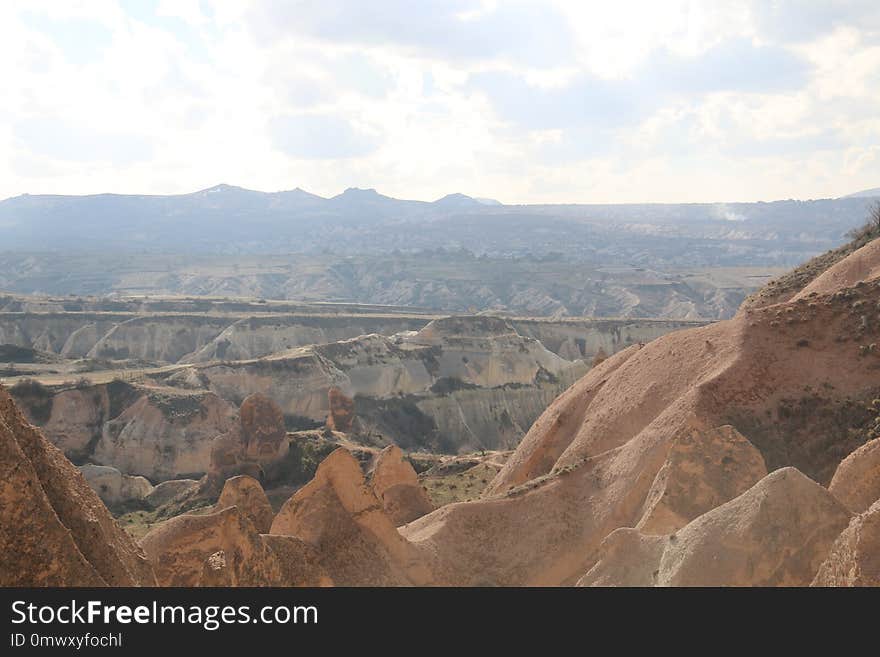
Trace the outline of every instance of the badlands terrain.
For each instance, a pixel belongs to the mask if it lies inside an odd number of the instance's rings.
[[[105,309],[94,299],[78,310],[51,309],[65,300],[43,299],[44,311],[22,305],[4,314],[3,342],[12,359],[0,398],[0,546],[9,557],[0,564],[0,583],[45,585],[518,586],[859,586],[880,584],[880,240],[875,229],[863,231],[854,242],[815,258],[751,295],[730,320],[684,326],[653,322],[524,319],[484,315],[420,317],[391,312],[346,312],[356,338],[318,322],[328,341],[314,342],[314,326],[287,309],[283,318],[244,309],[248,319],[211,323],[220,310]]]

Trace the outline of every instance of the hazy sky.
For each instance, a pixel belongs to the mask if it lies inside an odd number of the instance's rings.
[[[24,193],[182,193],[224,182],[267,191],[300,187],[329,197],[350,186],[373,187],[393,196],[430,200],[454,191],[514,202],[726,201],[837,196],[880,185],[880,3],[875,0],[722,2],[649,1],[307,0],[298,1],[175,0],[0,1],[0,198]]]

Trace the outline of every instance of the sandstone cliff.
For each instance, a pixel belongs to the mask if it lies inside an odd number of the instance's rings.
[[[104,424],[92,456],[99,463],[112,465],[125,473],[145,476],[153,482],[179,478],[206,472],[209,466],[213,440],[219,435],[232,429],[235,423],[236,407],[210,393],[196,394],[167,389],[162,391],[149,390],[114,418]]]
[[[79,472],[56,448],[48,443],[39,431],[25,421],[6,392],[0,387],[0,525],[0,586],[126,586],[153,585],[155,580],[152,570],[134,541],[121,529]]]

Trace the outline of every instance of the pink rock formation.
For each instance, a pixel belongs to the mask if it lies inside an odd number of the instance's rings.
[[[675,533],[665,536],[650,536],[629,528],[618,529],[606,538],[599,551],[598,561],[579,581],[579,585],[668,586],[806,586],[812,581],[836,538],[849,522],[850,514],[829,492],[793,468],[783,468],[770,474],[740,496],[700,516]]]
[[[793,300],[809,297],[812,293],[821,294],[829,294],[841,289],[851,287],[860,282],[867,282],[880,277],[880,240],[873,240],[834,265],[829,268],[794,296]]]
[[[351,398],[347,397],[339,388],[334,386],[329,388],[328,393],[329,412],[326,423],[327,428],[333,431],[348,433],[352,431],[355,419],[354,402]]]
[[[49,444],[40,431],[26,422],[5,390],[0,387],[0,555],[0,586],[135,586],[156,584],[152,569],[135,543],[118,525],[80,473],[57,448]]]
[[[255,393],[245,399],[240,408],[240,422],[229,431],[215,438],[211,450],[209,480],[219,487],[225,479],[238,474],[246,474],[260,479],[265,467],[284,458],[289,448],[283,414],[280,408],[273,400],[259,393]]]
[[[858,513],[865,511],[880,498],[880,437],[870,441],[850,454],[840,463],[830,483],[829,491],[833,494],[853,512]]]
[[[730,425],[706,431],[694,429],[681,431],[673,440],[666,459],[656,476],[646,499],[642,516],[636,528],[646,534],[666,534],[682,527],[698,516],[732,499],[747,490],[767,474],[763,458],[755,447]]]
[[[880,501],[876,501],[867,511],[854,517],[848,526],[835,541],[827,558],[821,566],[812,584],[814,586],[880,586]]]
[[[352,586],[425,584],[431,582],[431,574],[423,557],[402,538],[371,489],[367,485],[358,463],[346,449],[338,448],[320,464],[312,481],[293,495],[280,510],[272,525],[271,534],[297,537],[315,548],[318,552],[321,565],[337,585]]]
[[[286,436],[286,430],[283,413],[278,404],[268,397],[259,393],[255,393],[247,397],[242,403],[240,409],[240,419],[246,459],[260,463],[268,463],[283,457],[287,447]]]
[[[378,456],[373,469],[370,483],[374,493],[381,502],[386,513],[394,524],[398,526],[405,524],[432,511],[433,507],[412,466],[406,459],[401,449],[395,445],[386,447]]]
[[[258,481],[251,477],[244,475],[240,475],[226,480],[215,507],[219,510],[234,506],[250,520],[259,533],[268,533],[274,517],[274,513],[267,497]]]
[[[259,586],[278,585],[281,577],[280,567],[273,555],[263,542],[250,520],[235,506],[204,515],[187,514],[177,516],[153,527],[141,540],[141,544],[155,570],[159,585],[189,587],[199,585],[206,576],[205,584],[237,586]],[[223,552],[208,565],[207,560],[219,552]]]

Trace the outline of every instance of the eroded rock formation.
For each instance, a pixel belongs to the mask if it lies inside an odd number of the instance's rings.
[[[239,414],[239,422],[233,425],[229,431],[215,438],[211,446],[210,463],[208,470],[208,483],[217,489],[230,477],[240,474],[246,474],[259,480],[263,478],[267,469],[285,457],[289,448],[283,414],[277,404],[270,398],[262,394],[256,393],[243,400]]]
[[[321,463],[312,481],[293,495],[279,511],[272,525],[271,534],[297,537],[316,549],[321,566],[338,586],[423,585],[431,582],[432,576],[423,556],[402,538],[364,478],[358,463],[347,450],[339,448]]]
[[[124,475],[118,469],[108,466],[101,466],[89,464],[78,467],[89,485],[99,496],[106,505],[116,505],[131,502],[145,501],[155,487],[144,477]]]
[[[218,511],[235,505],[250,521],[259,533],[268,533],[274,517],[274,513],[265,493],[257,480],[245,475],[240,475],[226,480],[215,507]]]
[[[738,497],[700,516],[681,529],[669,535],[648,535],[635,529],[621,528],[610,534],[601,545],[597,563],[579,580],[580,585],[677,586],[806,586],[813,580],[832,544],[850,520],[850,513],[826,490],[793,468],[783,468],[772,473]]]
[[[767,474],[763,459],[758,451],[734,427],[725,426],[709,430],[690,429],[681,431],[672,441],[666,460],[656,475],[646,499],[642,516],[636,528],[646,534],[666,534],[686,525],[689,521],[743,493]]]
[[[648,344],[619,352],[592,370],[547,409],[500,472],[482,501],[447,505],[401,528],[401,534],[418,548],[435,556],[438,579],[462,585],[485,583],[505,585],[573,583],[592,566],[589,555],[616,528],[638,526],[651,508],[649,496],[677,435],[692,428],[704,432],[732,424],[760,453],[769,471],[791,465],[819,483],[801,484],[789,471],[784,480],[816,505],[816,526],[801,529],[822,534],[803,569],[790,564],[752,581],[768,583],[808,583],[849,512],[818,484],[827,484],[841,460],[860,445],[876,417],[870,403],[878,394],[876,342],[880,324],[869,310],[880,303],[880,282],[874,281],[842,289],[830,284],[824,293],[767,306],[746,308],[731,320],[667,335]],[[706,505],[735,492],[761,471],[757,459],[746,457],[742,471],[706,498]],[[655,545],[659,541],[637,531],[639,543]],[[822,521],[821,507],[834,508],[834,501],[840,508]],[[724,463],[714,463],[706,472],[724,473]],[[752,454],[748,448],[733,440],[737,453]],[[673,520],[678,524],[701,507]]]
[[[828,556],[821,566],[813,582],[813,586],[880,586],[880,499],[868,509],[853,518],[849,525],[835,541]]]
[[[244,456],[247,460],[262,464],[267,464],[282,458],[286,453],[288,445],[286,439],[286,431],[283,412],[279,406],[269,397],[262,394],[256,393],[245,398],[240,407],[239,413],[242,436],[242,440],[244,444]]]
[[[261,586],[280,585],[281,571],[277,560],[261,539],[253,524],[245,514],[233,506],[203,515],[185,514],[170,519],[152,528],[141,540],[141,545],[154,568],[160,586],[196,586],[202,583],[203,574],[209,577],[205,584],[239,586]],[[208,559],[219,552],[223,552],[208,565]]]
[[[865,511],[876,501],[880,498],[880,437],[870,441],[850,454],[840,463],[830,483],[829,490],[853,512],[858,513]]]
[[[380,500],[387,515],[396,526],[403,525],[432,511],[433,507],[412,466],[406,459],[401,449],[396,446],[388,446],[378,455],[372,470],[370,484],[376,497]]]
[[[104,424],[102,434],[94,451],[94,460],[103,464],[111,464],[124,473],[142,475],[154,481],[162,481],[207,472],[210,461],[213,439],[230,430],[235,424],[235,407],[211,393],[184,393],[177,391],[149,391],[113,419]]]
[[[126,586],[153,585],[155,581],[152,569],[137,545],[117,524],[78,470],[32,426],[24,419],[5,390],[0,387],[0,554],[0,586]]]
[[[333,431],[348,433],[352,431],[354,424],[355,417],[354,400],[346,396],[337,386],[331,386],[328,391],[328,398],[329,410],[326,422],[326,427]]]

